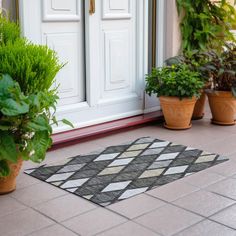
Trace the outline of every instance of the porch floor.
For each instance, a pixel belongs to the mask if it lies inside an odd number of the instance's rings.
[[[199,121],[194,121],[192,129],[184,131],[170,131],[163,128],[160,124],[147,126],[97,139],[47,153],[46,163],[51,163],[79,154],[84,154],[112,145],[116,145],[139,137],[150,136],[201,149],[207,151],[226,155],[230,160],[224,163],[150,191],[104,208],[26,175],[22,173],[18,176],[17,190],[9,195],[0,196],[0,235],[9,236],[21,236],[25,235],[36,236],[70,236],[77,235],[86,236],[90,235],[109,236],[156,236],[160,235],[167,236],[171,235],[180,236],[232,236],[236,234],[236,126],[230,127],[215,126],[210,124],[210,116],[208,112],[204,119]],[[36,166],[32,163],[26,162],[22,170]]]

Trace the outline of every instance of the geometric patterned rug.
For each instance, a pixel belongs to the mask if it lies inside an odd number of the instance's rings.
[[[32,169],[25,170],[25,173],[79,196],[89,200],[101,206],[106,206],[163,185],[205,169],[228,160],[224,157],[197,149],[149,137],[144,137],[128,143],[117,146],[111,146],[101,151],[66,159],[63,163],[58,163],[51,165],[45,165]]]

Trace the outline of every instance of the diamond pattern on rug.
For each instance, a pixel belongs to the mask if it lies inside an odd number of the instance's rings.
[[[86,155],[78,156],[67,159],[61,163],[46,165],[41,166],[37,168],[26,170],[25,173],[79,196],[98,204],[101,206],[106,206],[131,197],[149,190],[169,183],[184,177],[221,163],[229,159],[216,154],[210,153],[197,149],[149,137],[144,137],[123,145],[109,147],[104,150]]]

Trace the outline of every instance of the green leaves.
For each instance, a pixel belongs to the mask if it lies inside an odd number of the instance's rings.
[[[204,50],[212,48],[221,48],[225,41],[235,41],[234,37],[231,31],[236,21],[236,11],[234,7],[224,0],[220,0],[215,3],[210,0],[176,0],[179,14],[181,21],[180,25],[182,37],[182,48],[183,52],[190,51],[195,49],[204,51]]]
[[[21,34],[19,25],[12,22],[9,22],[11,21],[2,15],[4,14],[0,14],[0,30],[1,34],[0,45],[2,45],[6,44],[10,42],[13,42],[19,39]]]
[[[39,115],[39,116],[34,119],[35,120],[30,121],[26,124],[25,128],[27,128],[32,131],[47,131],[51,132],[51,125],[50,127],[49,122],[47,118],[43,115]]]
[[[54,79],[56,75],[63,65],[59,61],[57,54],[46,46],[39,45],[35,45],[23,39],[17,40],[12,43],[9,43],[0,47],[0,73],[5,73],[9,74],[12,78],[18,82],[22,91],[27,95],[35,94],[39,92],[49,91],[54,85]]]
[[[40,162],[44,160],[46,153],[47,149],[51,146],[52,142],[52,141],[48,132],[46,131],[38,131],[40,132],[36,132],[32,139],[30,139],[30,141],[28,143],[27,149],[30,154],[29,155],[29,159],[33,161],[34,162]]]
[[[7,160],[15,163],[16,161],[17,163],[17,156],[18,158],[17,151],[16,144],[15,144],[13,136],[8,133],[9,132],[0,131],[0,160]]]
[[[29,105],[28,105],[26,97],[24,95],[21,91],[18,84],[8,75],[3,75],[1,79],[0,80],[0,110],[3,115],[8,116],[15,116],[29,112]]]
[[[9,175],[10,173],[10,169],[6,160],[0,160],[0,177],[5,177]]]
[[[36,45],[28,41],[24,38],[21,38],[19,25],[11,22],[0,14],[0,99],[0,177],[8,175],[9,171],[8,162],[16,162],[19,155],[25,160],[31,160],[35,162],[41,162],[45,157],[47,149],[51,146],[52,142],[51,136],[52,130],[50,123],[59,124],[55,117],[56,105],[58,97],[57,92],[58,87],[54,84],[56,75],[63,66],[60,62],[56,52],[43,45]],[[63,119],[64,124],[73,125],[68,121]]]
[[[217,50],[212,50],[205,54],[208,58],[208,62],[204,65],[202,66],[205,71],[210,75],[213,81],[213,86],[214,90],[227,91],[232,91],[233,95],[236,97],[235,89],[236,85],[236,48],[235,44],[231,43],[225,43],[224,47],[224,51],[220,52],[216,51]]]
[[[23,101],[19,102],[18,102],[13,99],[9,99],[11,98],[0,101],[1,113],[6,116],[16,116],[18,115],[27,113],[29,111],[29,107],[28,104]],[[1,96],[0,98],[1,100]]]
[[[202,88],[204,84],[201,78],[199,73],[191,70],[186,64],[180,63],[180,64],[169,66],[165,66],[161,68],[154,68],[150,74],[146,78],[147,83],[146,86],[146,91],[149,95],[153,94],[157,94],[159,96],[175,96],[181,98],[190,97],[190,98],[194,96],[198,97]]]
[[[74,128],[73,124],[69,121],[67,119],[63,119],[61,120],[62,122],[63,123],[71,127],[72,128]]]

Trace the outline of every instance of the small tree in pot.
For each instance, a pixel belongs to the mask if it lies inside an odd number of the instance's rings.
[[[236,105],[236,45],[232,43],[227,43],[225,46],[225,50],[219,53],[219,52],[213,50],[205,54],[209,57],[209,62],[205,64],[204,68],[209,74],[212,80],[212,89],[206,90],[208,97],[211,110],[213,118],[212,119],[212,123],[220,125],[235,125]]]
[[[146,86],[146,92],[150,95],[155,93],[159,97],[165,120],[165,127],[169,129],[179,130],[191,128],[191,119],[193,112],[194,106],[200,94],[200,91],[204,84],[199,73],[191,70],[186,64],[180,62],[180,64],[169,66],[165,66],[161,68],[154,68],[150,74],[146,78],[147,83]]]

